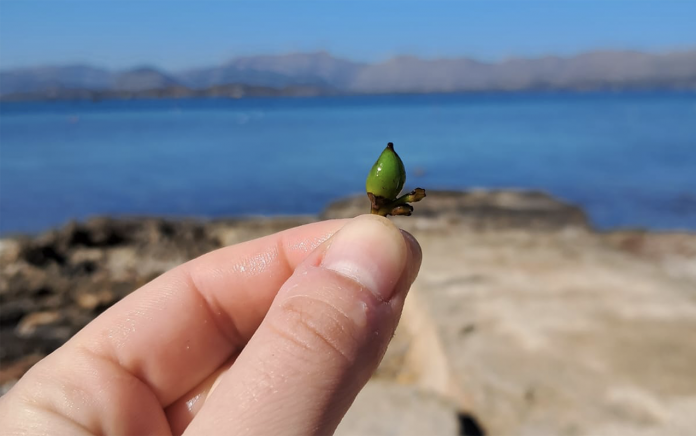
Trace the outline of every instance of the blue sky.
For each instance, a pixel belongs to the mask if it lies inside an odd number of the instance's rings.
[[[143,65],[153,65],[173,70],[217,64],[236,56],[326,50],[337,56],[362,61],[380,61],[399,54],[411,54],[427,58],[468,56],[484,60],[497,60],[512,56],[569,55],[593,49],[633,49],[649,51],[676,50],[696,47],[696,1],[566,0],[532,1],[527,0],[447,1],[253,1],[118,1],[56,0],[50,1],[0,0],[0,68],[36,65],[86,63],[117,69]]]

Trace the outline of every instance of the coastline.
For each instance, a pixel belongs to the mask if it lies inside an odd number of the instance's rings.
[[[678,431],[676,416],[696,416],[696,345],[686,334],[696,328],[696,233],[621,229],[598,232],[592,229],[583,210],[542,193],[525,191],[474,191],[466,192],[430,192],[411,217],[397,217],[393,221],[419,239],[425,255],[421,273],[412,290],[398,331],[380,368],[336,434],[354,434],[374,419],[396,427],[404,412],[391,403],[407,397],[415,410],[430,410],[422,418],[447,435],[465,415],[491,434],[548,433],[559,434],[588,434],[612,430],[625,433],[636,428],[650,428],[662,435]],[[83,223],[74,223],[37,235],[0,239],[0,351],[0,384],[4,393],[36,361],[62,344],[90,320],[136,288],[178,264],[209,251],[317,220],[354,216],[367,210],[367,198],[358,197],[335,202],[318,216],[182,220],[155,218],[96,218]],[[387,408],[377,417],[368,412],[378,403]]]
[[[207,66],[185,71],[169,71],[152,66],[115,70],[83,64],[24,67],[1,70],[2,86],[0,95],[16,99],[62,99],[147,98],[199,96],[240,98],[246,96],[296,96],[359,93],[365,94],[451,92],[550,90],[586,91],[597,90],[696,89],[693,71],[693,61],[696,51],[687,49],[657,53],[610,50],[595,50],[568,56],[555,56],[515,58],[494,62],[462,57],[426,59],[415,56],[398,56],[382,62],[368,63],[338,58],[327,52],[304,53],[236,58],[222,65]],[[310,64],[315,71],[308,74]],[[66,80],[68,76],[78,80]]]
[[[338,97],[346,98],[365,97],[436,96],[451,96],[471,95],[475,96],[546,95],[600,95],[605,94],[634,95],[666,94],[696,96],[696,87],[671,87],[649,86],[637,87],[595,86],[568,88],[536,87],[517,89],[481,89],[445,91],[396,91],[374,92],[353,92],[315,86],[290,86],[280,88],[239,84],[231,84],[202,89],[194,89],[183,87],[148,89],[136,91],[124,91],[77,89],[59,89],[41,92],[0,94],[0,103],[5,104],[55,102],[87,102],[96,103],[114,101],[145,100],[207,100],[273,99],[277,98],[296,99]]]

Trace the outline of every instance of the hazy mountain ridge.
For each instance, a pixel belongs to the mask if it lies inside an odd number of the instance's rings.
[[[62,67],[56,66],[15,69],[0,72],[0,91],[1,95],[46,92],[55,92],[63,90],[86,91],[137,91],[149,89],[169,87],[179,85],[178,79],[151,67],[140,67],[121,72],[113,72],[103,69],[85,65],[71,65]]]
[[[505,91],[543,89],[567,90],[602,89],[696,89],[696,49],[685,51],[653,54],[630,51],[594,51],[570,57],[512,58],[498,63],[488,63],[466,58],[449,58],[426,60],[411,56],[400,56],[381,63],[369,64],[336,58],[325,52],[240,57],[218,66],[169,73],[153,67],[142,67],[125,71],[111,71],[84,65],[41,67],[0,71],[0,95],[25,94],[82,90],[112,92],[137,92],[158,89],[175,89],[186,88],[197,91],[232,84],[275,88],[300,87],[324,88],[327,92],[360,93],[489,91]]]
[[[178,75],[184,84],[196,88],[212,86],[231,82],[267,86],[310,85],[344,89],[348,87],[359,70],[368,65],[335,58],[326,52],[302,53],[273,56],[269,55],[238,57],[218,67],[197,69],[183,72]]]

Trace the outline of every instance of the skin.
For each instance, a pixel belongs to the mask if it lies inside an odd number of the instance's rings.
[[[419,269],[422,254],[416,240],[384,218],[370,215],[348,220],[319,222],[211,252],[165,273],[107,310],[60,348],[37,364],[0,400],[0,434],[54,434],[61,435],[114,434],[278,434],[331,435],[356,396],[376,368],[397,325],[405,296]]]

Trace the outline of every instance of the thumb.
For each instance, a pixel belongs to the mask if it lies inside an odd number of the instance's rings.
[[[400,231],[386,218],[367,215],[353,219],[307,258],[280,289],[266,317],[235,363],[223,377],[187,430],[185,434],[283,434],[324,435],[332,433],[381,360],[398,322],[406,293],[417,273],[421,259],[420,248],[413,237]]]

